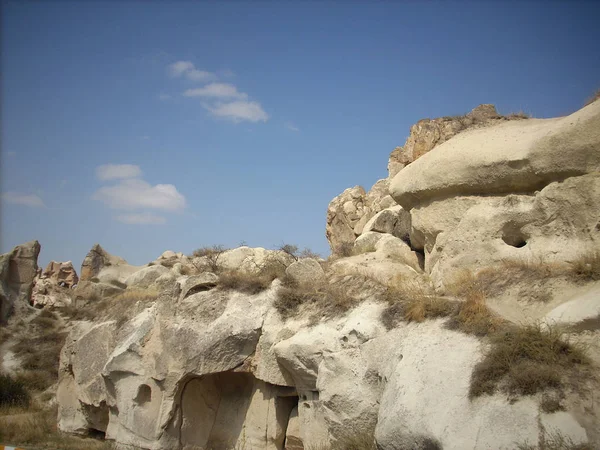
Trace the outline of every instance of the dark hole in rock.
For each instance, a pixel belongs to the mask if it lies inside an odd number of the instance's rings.
[[[137,395],[134,400],[138,405],[142,405],[146,403],[151,401],[152,392],[150,387],[145,384],[143,384],[139,386],[138,390]]]
[[[513,247],[520,248],[524,247],[527,243],[527,237],[520,229],[509,223],[504,226],[502,232],[502,238],[505,243]]]

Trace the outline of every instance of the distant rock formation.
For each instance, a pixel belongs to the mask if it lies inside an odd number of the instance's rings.
[[[32,291],[34,280],[38,272],[37,259],[41,248],[39,242],[34,240],[21,245],[16,246],[11,252],[0,255],[0,322],[4,322],[14,309],[19,309],[25,307],[30,304]]]
[[[99,244],[95,244],[88,253],[82,263],[81,272],[81,281],[88,281],[97,276],[102,269],[107,266],[118,265],[126,265],[127,263],[124,259],[112,255],[104,250]]]

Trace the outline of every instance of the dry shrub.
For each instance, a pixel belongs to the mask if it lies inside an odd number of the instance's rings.
[[[278,291],[274,306],[284,320],[301,314],[301,312],[305,312],[312,323],[316,323],[320,318],[329,318],[341,316],[358,304],[359,300],[354,296],[350,294],[349,290],[341,280],[336,283],[324,281],[318,283],[304,284],[300,284],[286,278],[283,285]]]
[[[521,111],[511,113],[506,116],[505,117],[509,120],[518,120],[527,119],[531,118],[531,115],[521,110]]]
[[[377,448],[374,437],[373,432],[368,432],[360,432],[349,436],[343,437],[336,442],[331,446],[331,450],[377,450]]]
[[[575,443],[570,437],[562,435],[559,431],[552,431],[547,434],[545,433],[541,436],[537,445],[525,444],[517,444],[517,449],[520,450],[594,450],[591,444],[583,443]]]
[[[481,362],[476,365],[471,377],[470,398],[492,393],[500,387],[511,395],[531,395],[549,388],[561,389],[567,381],[568,377],[583,366],[590,364],[583,348],[568,341],[568,337],[559,327],[537,324],[520,327],[508,327],[490,336],[491,347]]]
[[[571,277],[577,281],[581,281],[583,282],[600,280],[600,252],[596,251],[590,251],[579,256],[576,260],[571,263]]]
[[[273,279],[269,277],[243,271],[228,271],[220,274],[219,277],[219,288],[224,289],[233,290],[252,295],[257,294],[269,288]]]
[[[340,257],[348,257],[353,256],[354,252],[354,246],[353,242],[344,242],[332,249],[332,256],[339,258]]]
[[[47,450],[110,450],[115,448],[112,442],[72,436],[60,433],[57,428],[57,407],[43,409],[33,405],[27,409],[8,411],[0,413],[0,442],[9,442],[14,445],[41,446]]]
[[[549,277],[560,275],[564,269],[557,264],[546,263],[541,259],[526,260],[522,259],[505,259],[501,263],[480,270],[475,274],[466,269],[456,273],[447,285],[448,293],[460,297],[465,297],[469,292],[480,291],[487,297],[492,297],[502,294],[509,287],[519,284],[523,286],[519,293],[524,299],[547,302],[551,296],[550,292],[542,285]]]
[[[430,287],[423,280],[409,280],[399,277],[387,288],[383,294],[383,299],[387,302],[387,306],[383,311],[381,317],[382,323],[389,329],[396,327],[402,321],[413,322],[422,322],[427,319],[450,316],[456,309],[456,303],[445,298],[437,296]]]
[[[16,380],[8,375],[0,374],[0,407],[13,406],[28,406],[30,402],[30,397],[27,391],[24,383],[20,380]]]
[[[89,306],[77,307],[73,305],[64,306],[60,308],[60,312],[65,315],[71,320],[94,320],[97,316],[92,308],[93,302]]]
[[[218,273],[221,269],[219,261],[221,255],[227,250],[224,246],[220,245],[214,245],[210,246],[202,247],[195,250],[192,255],[194,257],[202,257],[206,258],[206,263],[209,270],[214,273]]]
[[[457,306],[447,324],[447,328],[478,336],[485,336],[500,329],[504,322],[498,317],[490,311],[485,302],[485,296],[481,290],[472,290],[466,294],[466,299]]]
[[[594,94],[587,99],[584,105],[585,106],[587,106],[593,103],[599,99],[600,99],[600,89],[597,89]]]
[[[25,333],[15,334],[15,343],[11,349],[21,361],[21,370],[17,373],[15,378],[30,390],[41,391],[46,389],[58,381],[58,369],[60,352],[67,335],[61,328],[53,326],[57,323],[54,319],[51,327],[47,325],[46,321],[53,320],[46,317],[37,316],[32,322],[41,321],[43,325],[31,328]]]
[[[137,314],[157,300],[159,294],[157,290],[153,289],[143,289],[129,288],[114,297],[106,298],[96,306],[99,316],[105,319],[112,320],[116,320],[117,329]]]

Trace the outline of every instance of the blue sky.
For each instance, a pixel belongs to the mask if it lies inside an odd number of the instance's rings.
[[[43,246],[39,262],[73,260],[77,267],[94,242],[136,264],[144,264],[168,249],[188,253],[198,247],[214,244],[274,247],[286,241],[327,255],[325,219],[328,202],[347,187],[359,184],[367,188],[386,175],[388,153],[406,140],[410,126],[421,118],[463,113],[482,103],[494,103],[502,114],[522,110],[540,118],[570,114],[600,86],[600,27],[596,26],[600,8],[596,2],[328,2],[115,2],[2,2],[1,253],[24,241],[38,239]]]

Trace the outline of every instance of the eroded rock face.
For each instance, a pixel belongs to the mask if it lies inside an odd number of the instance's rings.
[[[37,259],[41,248],[38,241],[31,241],[24,244],[17,246],[9,253],[0,256],[0,322],[4,322],[15,308],[23,308],[30,304],[34,281],[38,273]]]
[[[388,166],[388,173],[390,180],[402,169],[439,145],[465,130],[469,128],[488,126],[505,121],[505,117],[499,116],[493,104],[484,104],[475,108],[469,113],[463,116],[456,116],[421,120],[411,127],[409,136],[404,145],[393,150],[389,157]]]
[[[600,170],[600,104],[596,102],[568,116],[555,119],[534,119],[502,123],[491,127],[469,130],[444,143],[406,167],[394,177],[390,186],[390,192],[393,198],[407,210],[429,202],[458,196],[477,195],[504,195],[512,193],[532,193],[556,181]]]
[[[47,278],[54,284],[58,285],[60,284],[69,288],[78,283],[79,279],[71,261],[61,262],[51,261],[42,273],[42,278]]]
[[[99,244],[95,244],[83,260],[81,270],[81,281],[88,281],[97,276],[104,267],[112,266],[125,265],[128,263],[125,260],[117,256],[112,255],[104,250]]]
[[[363,233],[366,224],[379,212],[396,205],[388,193],[388,181],[384,179],[377,182],[368,193],[360,185],[347,189],[331,201],[328,207],[326,223],[326,235],[332,251],[336,252],[344,245],[351,245],[357,237]]]
[[[310,328],[301,317],[283,323],[272,306],[278,283],[272,289],[254,296],[209,289],[182,298],[178,285],[164,291],[155,304],[118,329],[114,321],[95,324],[79,324],[73,330],[62,353],[58,393],[60,429],[81,434],[90,429],[102,431],[120,444],[152,449],[227,448],[243,445],[256,449],[308,448],[330,443],[359,431],[374,432],[380,449],[420,448],[413,445],[439,444],[439,448],[461,450],[465,448],[511,448],[516,439],[530,440],[540,435],[539,407],[531,397],[510,402],[501,394],[468,400],[470,373],[482,354],[482,344],[475,338],[445,329],[441,321],[402,325],[388,332],[379,319],[384,305],[367,300],[342,318],[324,321]],[[553,422],[553,427],[578,442],[583,441],[581,427],[569,412],[560,420]]]

